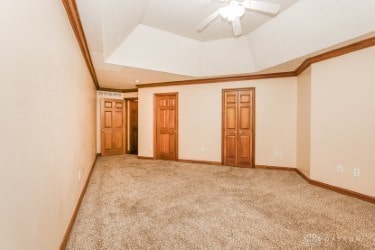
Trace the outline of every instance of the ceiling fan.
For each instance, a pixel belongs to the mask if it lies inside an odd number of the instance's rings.
[[[264,2],[260,1],[252,0],[242,0],[244,1],[236,0],[218,0],[221,2],[229,2],[228,6],[222,7],[210,15],[205,19],[198,25],[197,30],[199,32],[203,31],[206,27],[218,17],[221,16],[228,21],[232,23],[233,31],[234,36],[236,37],[241,35],[242,31],[240,19],[244,14],[246,10],[253,10],[271,14],[277,14],[280,9],[280,4]]]

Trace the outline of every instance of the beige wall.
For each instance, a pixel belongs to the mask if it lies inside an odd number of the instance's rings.
[[[15,1],[6,0],[0,2],[0,25],[2,33],[0,44],[2,49],[0,73],[1,79],[0,104],[1,122],[0,192],[1,201],[0,208],[0,249],[30,249],[45,250],[58,249],[70,220],[85,181],[95,157],[95,90],[61,1],[38,0],[34,1],[25,0]]]
[[[320,181],[370,195],[375,196],[375,159],[374,155],[375,141],[375,47],[362,50],[312,65],[311,104],[311,178]],[[353,177],[353,168],[361,168],[361,177]],[[340,174],[335,170],[338,164],[344,165],[344,173]]]
[[[255,160],[257,165],[265,165],[295,167],[296,163],[296,109],[297,81],[296,77],[286,78],[212,84],[149,88],[139,89],[139,155],[153,157],[153,93],[179,92],[179,159],[214,161],[221,161],[221,135],[222,89],[231,88],[256,87],[256,153]],[[283,157],[274,156],[274,150],[283,151]]]
[[[298,81],[297,86],[297,150],[296,154],[297,160],[297,168],[303,172],[306,176],[310,176],[310,133],[311,135],[310,126],[311,118],[310,120],[311,112],[311,69],[310,67],[298,76],[297,81]]]

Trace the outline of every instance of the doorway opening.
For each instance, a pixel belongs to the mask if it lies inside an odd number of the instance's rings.
[[[126,150],[127,154],[133,154],[137,155],[138,153],[138,99],[136,98],[127,98],[125,99],[126,105],[127,122],[126,129],[127,136],[126,145]]]

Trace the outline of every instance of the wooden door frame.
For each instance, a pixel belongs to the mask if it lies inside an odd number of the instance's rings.
[[[225,108],[224,93],[227,91],[232,91],[249,90],[253,91],[253,95],[252,102],[253,100],[252,111],[252,124],[253,122],[252,130],[252,134],[253,138],[252,143],[252,168],[256,167],[255,166],[255,145],[256,133],[255,135],[256,129],[255,130],[256,124],[255,125],[256,120],[256,115],[255,111],[256,101],[256,88],[254,87],[249,87],[245,88],[236,88],[222,89],[222,125],[221,144],[222,144],[221,149],[221,165],[224,165],[224,142],[225,130],[224,128],[225,118],[224,114]]]
[[[159,96],[176,96],[176,151],[175,160],[178,161],[179,159],[179,145],[178,147],[179,139],[179,109],[178,92],[169,92],[167,93],[154,93],[154,100],[153,102],[154,106],[154,110],[153,117],[154,115],[153,122],[154,131],[153,138],[153,159],[157,159],[157,145],[156,141],[157,133],[157,119],[156,115],[157,111],[156,97]]]
[[[126,136],[128,135],[128,128],[129,130],[128,125],[128,102],[126,101],[137,100],[138,100],[138,97],[127,97],[129,98],[124,98],[125,104],[125,128]],[[125,145],[126,148],[125,149],[127,155],[128,153],[129,155],[130,151],[128,151],[128,138],[126,137]]]

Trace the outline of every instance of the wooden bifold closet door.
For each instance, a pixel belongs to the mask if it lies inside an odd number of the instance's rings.
[[[254,167],[254,95],[255,89],[251,88],[249,89],[243,89],[223,90],[223,136],[223,153],[223,165],[243,167]]]
[[[177,160],[178,156],[178,93],[167,93],[165,94],[155,94],[155,117],[154,152],[154,158],[158,159],[171,160]]]

